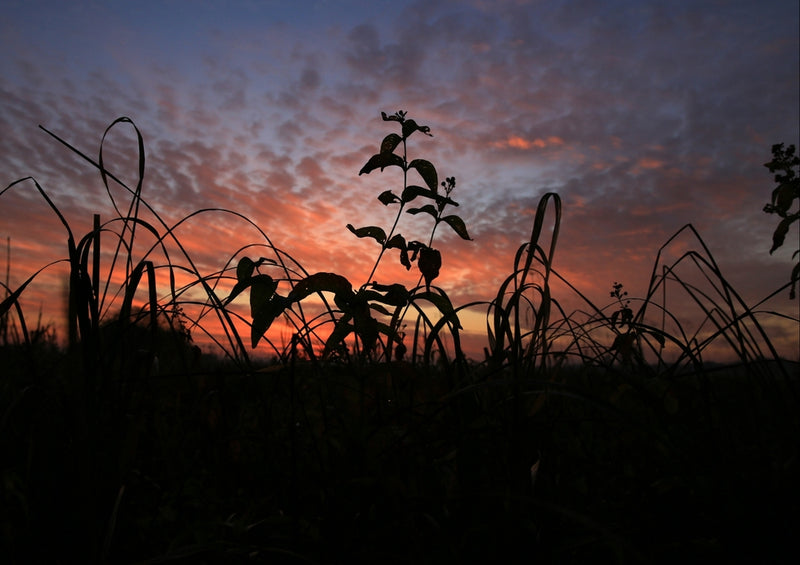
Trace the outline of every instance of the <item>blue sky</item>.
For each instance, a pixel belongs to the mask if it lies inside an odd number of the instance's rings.
[[[444,263],[440,283],[459,301],[490,298],[510,268],[515,248],[527,238],[536,204],[543,193],[554,190],[565,201],[557,268],[599,303],[618,279],[634,294],[644,294],[656,251],[681,225],[694,223],[736,288],[750,301],[759,300],[788,279],[793,240],[772,256],[767,253],[776,221],[761,211],[774,184],[764,166],[774,142],[799,143],[798,29],[800,18],[797,1],[689,2],[445,1],[417,2],[6,2],[0,30],[0,126],[0,164],[4,185],[33,174],[78,226],[105,200],[98,175],[36,127],[41,124],[94,156],[105,128],[119,115],[132,118],[144,136],[147,158],[144,197],[173,220],[204,206],[222,206],[243,212],[312,271],[341,271],[359,284],[374,259],[374,250],[343,227],[387,222],[389,217],[375,195],[399,180],[388,173],[358,176],[358,171],[390,130],[378,115],[402,109],[433,130],[434,138],[413,139],[410,152],[433,161],[442,176],[457,176],[456,199],[474,242],[443,234]],[[12,237],[15,273],[63,255],[57,222],[30,190],[3,195],[0,235]],[[213,247],[197,232],[198,255],[213,269],[252,234],[221,224]],[[106,149],[111,164],[127,179],[136,170],[131,131],[122,127],[111,132]],[[773,307],[796,313],[797,302]],[[790,349],[798,337],[788,332]],[[404,275],[389,269],[386,278]]]

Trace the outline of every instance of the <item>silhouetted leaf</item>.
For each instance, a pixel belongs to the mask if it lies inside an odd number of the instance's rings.
[[[431,137],[432,137],[429,126],[419,126],[412,118],[403,122],[402,127],[403,138],[407,138],[416,131],[419,131]]]
[[[353,296],[352,285],[345,277],[334,273],[322,272],[310,275],[296,284],[288,296],[288,299],[292,301],[299,301],[312,294],[320,292],[330,292],[340,299],[348,299]]]
[[[422,248],[427,248],[427,245],[421,242],[415,240],[407,243],[407,249],[412,252],[411,261],[416,260],[417,255]]]
[[[775,231],[773,235],[773,244],[769,252],[771,254],[776,250],[784,243],[785,237],[794,218],[790,217],[782,219]]]
[[[409,271],[411,267],[411,261],[409,257],[408,250],[406,249],[401,249],[399,256],[400,263]]]
[[[272,320],[260,319],[253,319],[251,326],[251,346],[254,350],[257,346],[259,341],[263,336],[269,328],[274,318]]]
[[[414,185],[410,185],[403,191],[402,198],[403,202],[409,202],[420,196],[437,201],[437,205],[442,206],[442,204],[449,204],[455,206],[460,206],[457,202],[447,197],[432,191],[429,189]]]
[[[402,194],[402,201],[407,203],[413,200],[419,196],[423,196],[428,198],[435,199],[437,194],[429,189],[420,186],[414,185],[408,185],[404,190]]]
[[[360,238],[369,237],[374,239],[383,245],[386,240],[386,235],[384,230],[377,226],[369,226],[356,229],[351,224],[347,224],[347,229],[351,231],[355,235]]]
[[[383,305],[379,304],[371,303],[370,306],[371,309],[378,312],[383,315],[387,316],[391,316],[392,315]]]
[[[412,168],[416,169],[425,182],[429,189],[436,193],[438,189],[438,177],[436,169],[432,163],[423,159],[414,159],[409,163],[408,168]]]
[[[395,347],[394,354],[395,352],[395,359],[398,361],[402,361],[404,356],[407,351],[407,346],[400,340]]]
[[[446,295],[434,292],[426,291],[427,292],[416,294],[414,296],[414,300],[426,299],[430,302],[445,316],[453,320],[455,327],[460,329],[462,327],[453,307],[449,299]]]
[[[418,262],[418,267],[425,280],[426,288],[430,289],[430,284],[439,274],[442,263],[441,253],[438,250],[427,247],[423,247],[420,251]]]
[[[407,245],[404,237],[400,234],[396,234],[386,243],[386,248],[396,248],[400,250],[400,261],[402,265],[406,267],[407,271],[411,266],[410,261],[408,255]]]
[[[271,278],[265,275],[260,275],[253,277],[252,275],[256,267],[264,262],[263,258],[255,262],[247,257],[243,257],[239,262],[237,266],[237,282],[231,291],[230,295],[225,299],[224,304],[230,304],[238,295],[251,286],[255,280],[261,277],[265,277],[271,282]],[[264,279],[258,279],[263,281]]]
[[[389,337],[393,340],[399,341],[401,339],[398,333],[395,329],[388,325],[380,322],[376,320],[377,323],[376,326],[379,332]]]
[[[404,120],[397,114],[402,114],[405,115],[405,112],[399,111],[398,113],[394,115],[388,115],[384,112],[381,112],[382,119],[385,121],[394,121],[401,122]]]
[[[393,153],[380,153],[371,157],[369,160],[359,172],[359,176],[363,174],[367,174],[378,168],[382,171],[387,167],[392,165],[403,167],[403,159]]]
[[[357,296],[350,291],[351,299],[343,310],[344,314],[337,322],[333,331],[326,342],[325,351],[329,351],[340,343],[351,331],[356,333],[361,340],[364,350],[368,352],[373,349],[378,336],[377,322],[370,314],[371,309],[366,299],[367,294],[360,290]]]
[[[799,183],[783,183],[775,189],[772,194],[772,202],[776,210],[781,216],[785,216],[791,207],[794,199],[800,197],[797,193],[798,191],[797,187]]]
[[[385,205],[388,205],[397,202],[401,201],[400,197],[396,196],[391,190],[387,190],[378,195],[378,200]]]
[[[442,218],[442,221],[446,222],[461,238],[467,240],[471,240],[464,222],[459,216],[453,215],[449,215]]]
[[[262,311],[266,308],[277,288],[278,283],[269,276],[264,274],[253,276],[249,281],[250,285],[250,298],[251,316],[254,318],[258,317]]]
[[[251,345],[254,349],[260,340],[274,321],[292,302],[277,294],[273,294],[269,301],[261,305],[257,311],[253,313],[253,321],[251,327]]]
[[[621,320],[620,325],[628,324],[630,326],[633,320],[633,311],[629,308],[626,307],[621,310]]]
[[[404,237],[400,234],[395,234],[386,244],[386,248],[392,248],[405,249],[407,248],[406,243]]]
[[[224,300],[224,304],[229,304],[240,294],[249,287],[250,283],[249,279],[237,282],[231,291],[230,295]]]
[[[254,270],[256,265],[254,261],[247,257],[242,257],[237,266],[237,280],[241,282],[246,281],[250,278]]]
[[[381,144],[380,153],[392,153],[397,146],[402,140],[400,136],[394,133],[393,133],[386,136],[383,140]]]
[[[407,304],[409,296],[408,290],[401,284],[382,285],[374,282],[371,287],[376,290],[385,293],[374,299],[380,302],[394,306],[404,306]]]
[[[333,330],[326,341],[323,355],[328,355],[331,351],[336,350],[343,341],[354,329],[353,325],[349,322],[351,318],[350,316],[344,316],[338,320]]]
[[[664,334],[661,332],[653,330],[649,330],[645,333],[647,333],[653,337],[662,347],[664,347],[666,342]]]
[[[414,215],[421,213],[426,213],[431,215],[434,219],[438,219],[438,212],[436,208],[432,205],[428,204],[420,208],[411,208],[407,210],[407,213]]]

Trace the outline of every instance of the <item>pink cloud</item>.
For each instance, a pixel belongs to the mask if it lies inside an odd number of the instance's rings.
[[[544,149],[545,147],[560,146],[564,144],[564,142],[561,138],[554,136],[548,137],[547,139],[537,138],[529,140],[519,136],[513,135],[504,141],[495,143],[495,147],[508,147],[521,150],[538,149]]]

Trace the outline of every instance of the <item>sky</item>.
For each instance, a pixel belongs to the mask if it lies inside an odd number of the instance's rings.
[[[181,225],[178,237],[202,272],[214,273],[244,255],[258,258],[265,235],[310,272],[342,273],[357,287],[366,282],[379,250],[376,241],[356,238],[345,225],[390,227],[396,210],[376,200],[383,190],[402,190],[402,174],[396,167],[359,176],[358,172],[397,124],[381,121],[380,113],[404,110],[434,136],[415,135],[408,142],[409,157],[432,161],[441,179],[456,176],[455,201],[472,239],[466,242],[442,224],[434,240],[444,259],[437,283],[457,305],[494,299],[501,282],[512,272],[515,250],[528,240],[538,202],[545,192],[558,193],[563,205],[554,269],[598,306],[608,306],[612,283],[620,281],[631,298],[644,297],[659,248],[686,223],[694,225],[727,279],[748,305],[758,304],[788,281],[798,230],[791,232],[784,247],[769,255],[776,218],[761,211],[775,185],[766,167],[774,143],[798,144],[800,138],[799,11],[797,0],[737,1],[396,0],[85,2],[5,1],[0,27],[0,186],[32,175],[80,237],[90,229],[93,212],[110,219],[113,209],[97,169],[38,128],[42,125],[96,161],[105,129],[118,117],[129,117],[141,133],[146,151],[142,198],[170,225],[202,208],[226,208],[242,215],[204,213]],[[66,257],[66,231],[33,184],[26,181],[0,195],[0,236],[11,243],[2,258],[12,290],[47,263]],[[57,324],[63,309],[64,265],[56,265],[39,274],[23,296],[30,325],[41,310],[43,322]],[[124,122],[111,129],[103,144],[104,166],[133,188],[137,183],[138,152],[134,129]],[[798,358],[798,325],[767,315],[762,321],[783,354]],[[414,286],[418,278],[388,253],[374,279]],[[432,221],[404,214],[399,229],[407,239],[428,240]],[[797,317],[798,305],[785,290],[758,308]],[[683,235],[664,254],[674,256],[699,245]],[[470,319],[473,352],[480,352],[481,323]],[[582,305],[566,290],[560,299],[571,309]],[[124,192],[112,182],[112,195],[125,207]],[[692,306],[672,306],[691,319]]]

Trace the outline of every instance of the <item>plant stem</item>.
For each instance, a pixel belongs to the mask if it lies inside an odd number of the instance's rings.
[[[383,256],[387,248],[388,243],[392,238],[398,224],[404,208],[405,202],[401,200],[400,207],[390,230],[386,237],[386,240],[382,243],[380,252],[372,269],[367,279],[361,288],[365,287],[372,281]],[[402,140],[403,148],[403,193],[407,187],[408,166],[407,159],[407,150],[406,139],[405,136]]]

